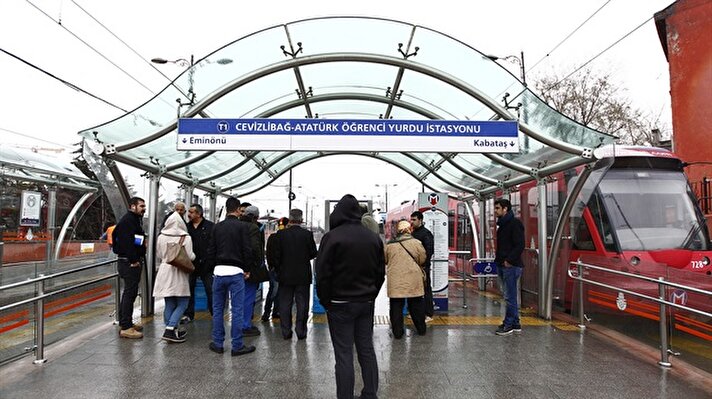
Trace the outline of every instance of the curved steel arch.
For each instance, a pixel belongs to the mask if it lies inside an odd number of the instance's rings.
[[[400,67],[432,77],[456,88],[481,102],[503,119],[512,120],[516,119],[506,108],[501,106],[498,102],[464,81],[437,69],[405,59],[382,55],[362,53],[329,53],[295,58],[263,67],[243,77],[238,78],[216,90],[208,95],[184,113],[184,117],[194,117],[220,98],[232,91],[248,83],[277,72],[302,66],[316,64],[335,62],[358,62],[373,63]],[[520,123],[520,129],[524,134],[550,146],[575,155],[589,155],[590,149],[585,148],[548,137],[537,132],[524,123]],[[134,141],[115,145],[116,151],[123,151],[137,147],[150,142],[167,134],[175,129],[177,125],[177,121],[168,125],[156,132]]]

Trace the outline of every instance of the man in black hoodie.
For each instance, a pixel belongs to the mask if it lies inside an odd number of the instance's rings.
[[[521,332],[517,296],[517,289],[523,266],[521,256],[524,249],[524,228],[522,222],[514,216],[510,200],[497,198],[494,202],[494,212],[497,219],[497,237],[495,262],[500,276],[503,282],[503,294],[506,304],[506,314],[503,322],[496,331],[496,334],[502,336],[511,334],[515,332]]]
[[[330,231],[322,238],[315,265],[317,293],[322,304],[326,308],[330,333],[336,360],[336,372],[337,398],[353,398],[354,380],[353,355],[352,350],[355,343],[364,385],[360,398],[377,398],[378,380],[378,368],[373,342],[374,301],[385,279],[385,261],[383,244],[379,237],[361,224],[362,213],[358,202],[354,196],[347,194],[339,201],[330,217]]]

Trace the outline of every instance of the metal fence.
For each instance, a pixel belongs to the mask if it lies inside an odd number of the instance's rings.
[[[658,364],[665,367],[671,367],[669,360],[669,339],[667,325],[667,307],[672,307],[707,317],[712,318],[712,313],[668,301],[666,295],[666,287],[676,288],[706,296],[712,301],[712,292],[667,281],[663,277],[653,278],[606,268],[577,261],[570,264],[576,268],[569,268],[568,275],[571,279],[578,281],[578,302],[579,328],[585,329],[586,318],[584,313],[583,284],[598,286],[642,298],[659,304],[659,326],[661,359]],[[657,284],[658,288],[658,298],[638,292],[585,278],[584,269],[607,273]]]
[[[40,274],[38,277],[2,286],[0,286],[0,292],[11,289],[29,285],[34,285],[35,289],[35,294],[33,297],[5,305],[0,306],[0,312],[32,303],[34,303],[34,311],[36,321],[34,325],[36,342],[33,348],[35,355],[34,364],[40,364],[46,361],[44,357],[45,309],[45,301],[56,296],[70,291],[106,280],[115,279],[114,295],[115,293],[115,323],[118,323],[118,319],[120,298],[120,281],[118,273],[103,275],[91,279],[68,287],[64,287],[60,289],[52,290],[47,289],[53,279],[71,274],[90,270],[111,264],[115,264],[116,260],[112,259],[96,263],[47,275]]]

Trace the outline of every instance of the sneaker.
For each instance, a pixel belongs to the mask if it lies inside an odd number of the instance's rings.
[[[517,333],[521,333],[522,329],[520,324],[516,324],[512,326],[512,328],[513,332]]]
[[[185,316],[182,316],[180,320],[180,324],[187,324],[191,322],[192,320],[192,318],[188,316],[184,315]]]
[[[224,349],[223,347],[219,347],[213,342],[212,341],[209,345],[209,349],[214,352],[220,354],[224,353]]]
[[[425,323],[429,323],[433,321],[433,317],[430,316],[426,316],[425,319]]]
[[[134,339],[138,339],[143,338],[143,334],[142,333],[137,331],[132,327],[131,328],[125,329],[120,331],[120,337],[123,338]]]
[[[252,327],[245,329],[242,330],[243,334],[243,336],[248,337],[253,336],[257,336],[261,335],[261,333],[259,329],[257,327],[253,326]]]
[[[162,337],[161,338],[166,341],[176,343],[180,343],[185,342],[186,338],[185,339],[186,334],[181,334],[180,330],[174,329],[170,329],[166,328]]]
[[[140,332],[144,331],[143,330],[143,325],[141,324],[133,324],[132,328],[137,331]]]
[[[268,322],[270,319],[269,315],[265,314],[261,316],[261,321],[264,322]]]
[[[290,332],[289,334],[285,335],[283,335],[283,339],[286,340],[291,340],[293,336],[294,335]]]
[[[241,349],[236,350],[232,350],[231,353],[232,356],[238,356],[254,352],[256,350],[255,346],[249,346],[243,345]]]
[[[177,333],[177,336],[178,334],[179,338],[183,338],[187,336],[187,331],[183,330],[180,330],[176,329]]]
[[[514,331],[514,329],[510,326],[502,326],[496,330],[495,334],[501,336],[511,335]]]

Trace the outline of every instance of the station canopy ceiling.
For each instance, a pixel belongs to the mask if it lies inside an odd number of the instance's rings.
[[[615,137],[587,128],[562,115],[544,103],[509,72],[485,54],[447,35],[424,27],[391,20],[356,17],[332,17],[299,21],[262,30],[232,42],[197,61],[155,97],[133,111],[112,121],[80,132],[94,153],[211,192],[218,191],[246,195],[265,187],[291,168],[318,157],[340,154],[357,154],[379,159],[401,168],[433,191],[483,195],[592,161],[594,148],[613,142]],[[519,154],[420,153],[402,152],[291,152],[269,151],[176,151],[177,99],[185,105],[179,109],[182,118],[289,118],[372,119],[519,120]]]

